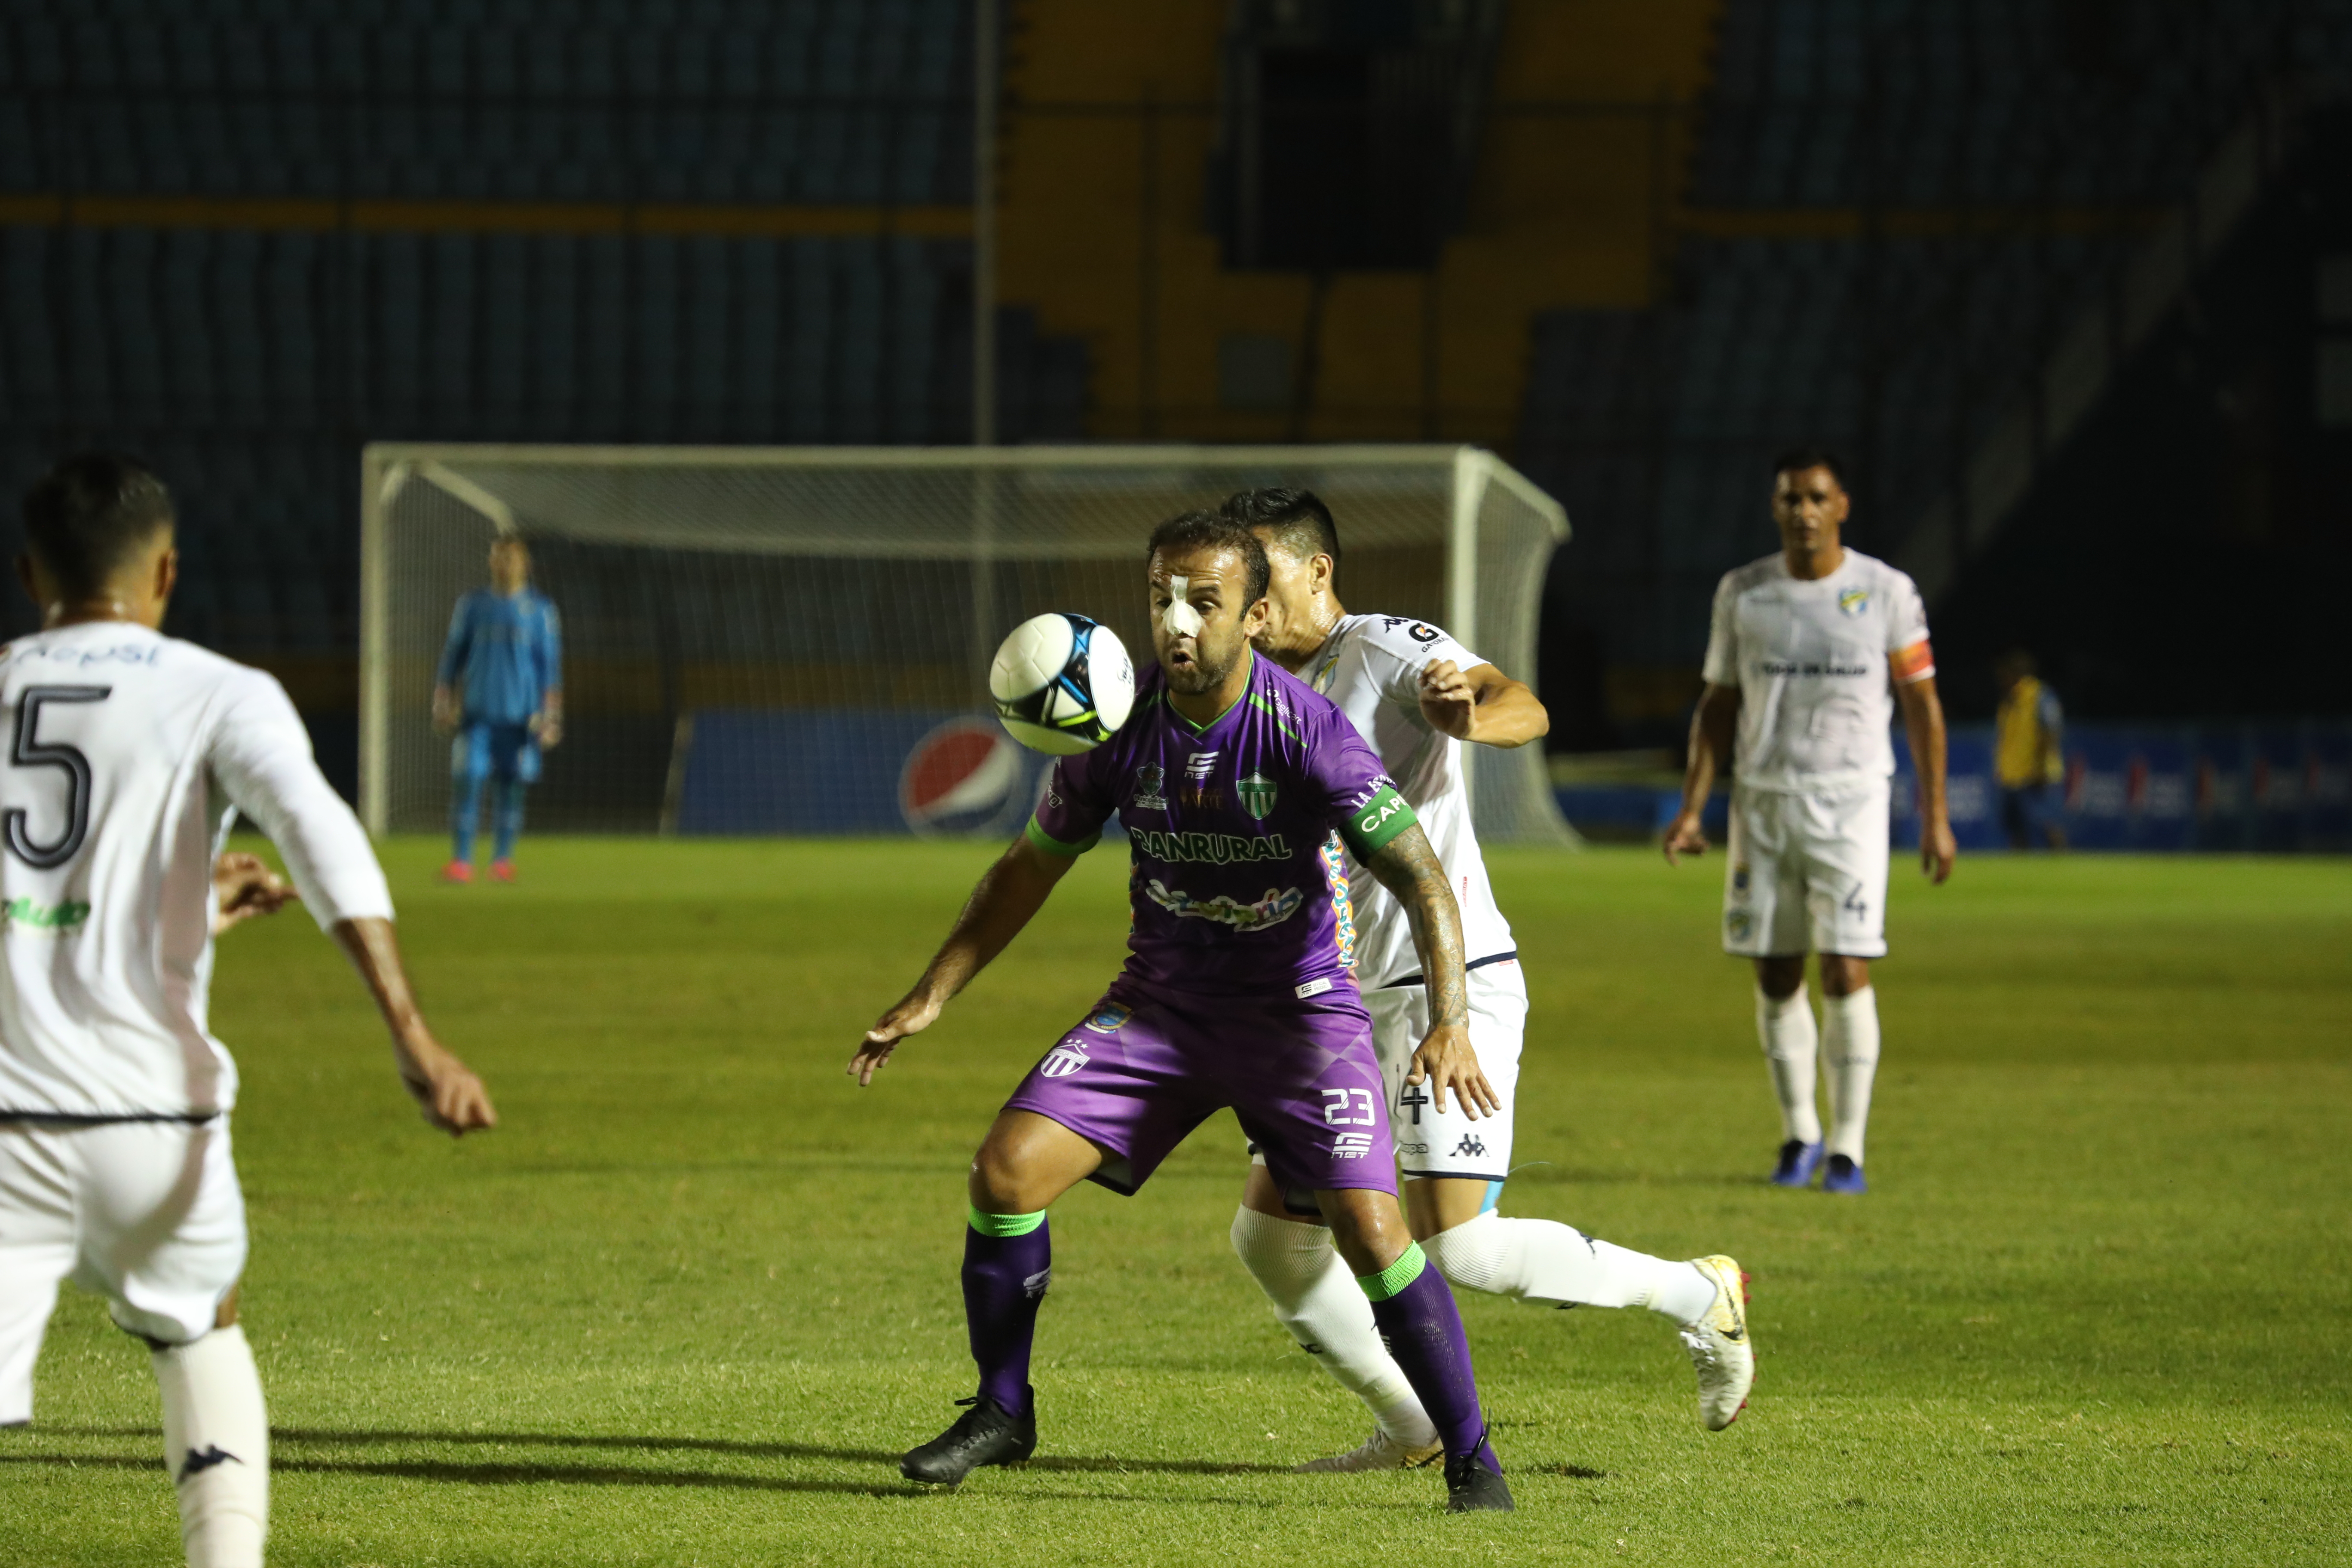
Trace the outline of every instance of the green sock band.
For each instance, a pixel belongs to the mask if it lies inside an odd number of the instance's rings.
[[[1417,1243],[1411,1243],[1399,1258],[1378,1274],[1358,1277],[1358,1281],[1369,1299],[1374,1301],[1389,1300],[1399,1294],[1419,1278],[1426,1266],[1425,1255]]]
[[[972,1230],[985,1237],[1003,1238],[1028,1235],[1045,1222],[1046,1211],[1018,1215],[989,1215],[971,1206],[968,1211],[968,1222]]]

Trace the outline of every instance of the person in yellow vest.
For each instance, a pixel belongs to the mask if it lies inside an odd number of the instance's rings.
[[[1996,679],[2002,692],[1997,712],[1994,767],[2001,798],[2002,822],[2012,849],[2030,850],[2037,839],[2054,851],[2065,848],[2064,830],[2056,814],[2058,803],[2053,787],[2063,779],[2063,710],[2056,693],[2038,678],[2032,655],[2019,647],[2004,655],[1996,666]]]

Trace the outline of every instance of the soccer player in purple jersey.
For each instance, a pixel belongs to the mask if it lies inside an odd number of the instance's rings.
[[[1147,557],[1157,668],[1146,671],[1124,729],[1093,752],[1060,760],[1027,830],[986,875],[919,982],[871,1028],[847,1068],[863,1084],[1020,931],[1116,809],[1132,851],[1130,958],[1101,1002],[1046,1053],[1007,1101],[971,1163],[962,1280],[979,1389],[953,1426],[901,1459],[908,1479],[954,1484],[977,1467],[1027,1459],[1037,1443],[1029,1368],[1035,1317],[1051,1276],[1047,1205],[1083,1178],[1130,1195],[1202,1120],[1230,1105],[1287,1191],[1310,1194],[1443,1443],[1449,1510],[1512,1507],[1485,1424],[1463,1328],[1448,1289],[1412,1237],[1395,1196],[1393,1148],[1370,1018],[1342,957],[1336,900],[1346,892],[1321,850],[1335,832],[1404,907],[1429,988],[1431,1023],[1412,1066],[1441,1105],[1449,1094],[1490,1111],[1496,1102],[1470,1047],[1460,918],[1446,879],[1411,810],[1346,716],[1249,646],[1266,616],[1267,556],[1253,533],[1210,513],[1185,513],[1155,530]]]

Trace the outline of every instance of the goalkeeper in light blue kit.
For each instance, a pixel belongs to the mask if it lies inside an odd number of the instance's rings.
[[[453,858],[442,874],[447,881],[470,882],[483,784],[493,783],[494,879],[512,881],[514,847],[522,825],[526,791],[539,778],[542,751],[560,743],[562,710],[561,621],[553,603],[529,585],[530,554],[521,538],[506,534],[493,542],[488,558],[491,586],[467,594],[457,604],[436,676],[432,710],[436,728],[455,734],[452,756]]]

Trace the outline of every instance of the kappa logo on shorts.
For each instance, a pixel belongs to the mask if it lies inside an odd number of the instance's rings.
[[[1398,1143],[1397,1148],[1400,1154],[1426,1154],[1429,1151],[1429,1147],[1425,1142]]]
[[[1487,1152],[1482,1140],[1473,1135],[1465,1134],[1452,1152],[1455,1157],[1465,1156],[1484,1157]]]
[[[1360,1132],[1342,1132],[1335,1138],[1330,1152],[1334,1159],[1346,1160],[1364,1158],[1372,1153],[1372,1134]]]
[[[1066,1040],[1056,1045],[1041,1062],[1039,1071],[1046,1078],[1059,1078],[1070,1076],[1087,1066],[1090,1059],[1081,1047],[1074,1042]]]
[[[1105,1004],[1085,1021],[1085,1027],[1094,1032],[1106,1035],[1115,1035],[1133,1016],[1133,1010],[1125,1005]]]

